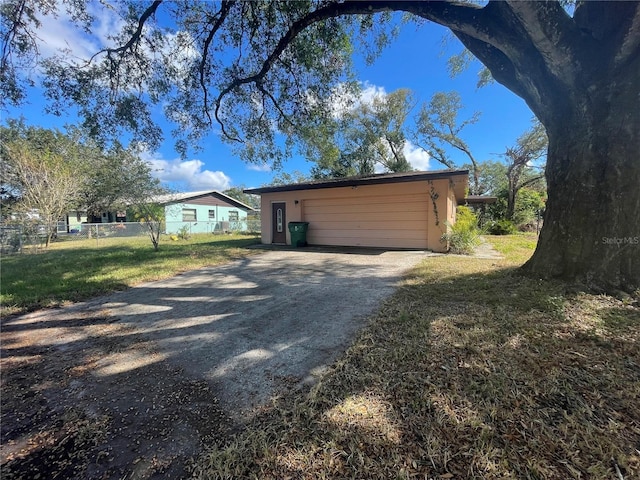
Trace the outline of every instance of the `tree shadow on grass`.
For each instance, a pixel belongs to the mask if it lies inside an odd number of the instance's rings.
[[[609,297],[575,293],[572,286],[528,278],[511,268],[440,278],[416,275],[381,307],[369,326],[308,397],[286,396],[227,448],[214,448],[200,460],[199,471],[204,477],[214,469],[234,476],[257,475],[263,478],[415,478],[616,478],[618,470],[627,479],[640,475],[640,411],[636,402],[640,386],[640,308]]]
[[[141,478],[182,478],[189,455],[198,453],[203,444],[223,443],[231,430],[238,428],[238,415],[229,418],[230,411],[266,403],[274,390],[300,388],[300,383],[328,364],[342,351],[365,320],[352,307],[364,304],[372,306],[399,278],[377,259],[362,257],[356,269],[350,261],[315,262],[303,254],[278,259],[276,264],[257,257],[222,266],[187,272],[168,281],[152,283],[60,310],[48,310],[3,320],[2,359],[3,400],[2,443],[3,478],[20,478],[33,474],[64,476],[68,478],[121,478],[129,474]],[[360,292],[354,301],[352,290]]]

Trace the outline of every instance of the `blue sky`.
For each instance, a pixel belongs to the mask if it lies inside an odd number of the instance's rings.
[[[457,41],[447,42],[446,52],[441,41],[447,30],[434,24],[426,23],[419,27],[411,23],[402,26],[399,37],[388,46],[373,65],[367,66],[362,58],[356,56],[355,65],[365,95],[387,93],[400,88],[411,88],[418,103],[415,114],[422,102],[428,102],[435,92],[455,90],[460,94],[466,111],[460,113],[463,119],[477,111],[482,112],[479,123],[465,127],[463,135],[478,160],[498,159],[498,155],[529,127],[532,115],[524,101],[497,83],[477,89],[477,73],[481,65],[476,62],[463,74],[453,79],[449,77],[446,67],[447,57],[461,48]],[[175,190],[186,191],[217,189],[222,190],[231,186],[257,187],[269,183],[276,174],[265,167],[243,163],[214,133],[202,142],[203,149],[184,160],[174,151],[169,124],[165,123],[165,142],[157,152],[146,152],[145,158],[151,162],[160,179]],[[80,54],[95,51],[97,40],[89,38],[70,26],[62,14],[58,19],[46,18],[39,33],[41,41],[41,51],[45,54],[61,47],[72,46]],[[9,112],[10,117],[24,116],[28,124],[62,128],[67,123],[75,123],[72,115],[59,118],[43,113],[43,100],[37,88],[30,92],[29,104]],[[410,143],[405,150],[414,168],[435,170],[444,168]],[[296,171],[307,173],[313,165],[300,156],[284,162],[283,170],[290,173]],[[95,33],[98,38],[115,27],[114,21],[105,18],[97,26]],[[466,159],[452,151],[453,158],[461,165]],[[2,112],[3,120],[8,113]]]

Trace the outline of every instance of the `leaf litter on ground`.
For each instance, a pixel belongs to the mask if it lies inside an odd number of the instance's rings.
[[[310,391],[295,391],[277,399],[240,432],[209,447],[192,468],[198,478],[408,478],[628,479],[640,477],[640,312],[639,301],[582,293],[575,286],[525,277],[517,269],[534,250],[534,234],[487,238],[506,258],[497,260],[452,256],[430,257],[413,270],[399,290],[378,309],[352,346]]]

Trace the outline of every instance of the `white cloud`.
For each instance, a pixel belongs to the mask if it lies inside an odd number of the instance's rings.
[[[381,163],[377,162],[374,166],[374,173],[378,174],[383,173],[388,173],[388,172],[385,167]]]
[[[70,60],[86,61],[103,48],[115,46],[113,37],[122,32],[126,25],[124,19],[112,8],[93,3],[86,6],[88,14],[92,16],[91,33],[87,33],[74,22],[65,8],[60,7],[56,15],[39,15],[38,19],[42,24],[37,30],[38,48],[41,56],[45,59],[59,54],[64,51]],[[194,46],[194,40],[188,32],[178,31],[176,32],[164,32],[163,38],[164,42],[161,46],[161,51],[171,64],[176,75],[186,75],[189,63],[200,56],[199,52]],[[152,25],[144,25],[144,34],[149,35],[156,28]],[[155,56],[143,41],[142,48],[150,57]]]
[[[202,170],[205,165],[200,159],[184,160],[179,159],[167,160],[158,158],[147,152],[143,152],[140,156],[150,164],[153,174],[157,178],[163,183],[167,184],[178,185],[183,189],[192,191],[207,190],[227,190],[231,185],[231,178],[221,171]]]
[[[387,93],[384,87],[373,85],[365,81],[364,86],[365,88],[362,90],[359,99],[358,104],[372,104],[375,98],[382,99],[386,97]]]
[[[410,164],[415,169],[424,171],[429,169],[429,162],[430,156],[426,151],[407,140],[405,143],[403,150],[406,159]]]
[[[368,82],[361,83],[361,90],[357,96],[352,92],[346,84],[337,84],[330,99],[332,113],[334,117],[338,118],[342,116],[346,113],[356,108],[360,105],[373,103],[374,99],[386,97],[387,93],[384,87],[371,84]]]
[[[248,170],[256,171],[261,172],[271,172],[272,170],[272,166],[268,164],[248,164],[247,167]]]
[[[67,14],[62,12],[58,17],[44,16],[40,17],[41,25],[37,32],[39,53],[45,59],[60,53],[63,50],[67,51],[69,56],[74,58],[87,59],[97,50],[97,45],[71,23]]]
[[[93,5],[88,5],[87,10],[94,18],[91,28],[91,34],[87,33],[74,23],[66,9],[60,6],[56,15],[40,15],[38,18],[41,24],[37,31],[39,51],[43,58],[48,58],[59,53],[64,50],[73,58],[87,60],[94,54],[109,43],[109,37],[122,29],[124,22],[112,9]]]

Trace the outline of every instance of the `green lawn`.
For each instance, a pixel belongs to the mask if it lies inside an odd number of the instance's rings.
[[[199,478],[306,478],[561,479],[589,479],[640,478],[640,311],[637,301],[576,292],[576,287],[522,276],[517,268],[532,254],[536,235],[486,237],[506,257],[502,260],[445,256],[428,258],[410,273],[402,287],[371,317],[370,324],[311,392],[292,392],[281,397],[232,439],[221,439],[200,457],[193,471]]]
[[[0,303],[2,307],[2,316],[89,298],[93,296],[127,288],[139,283],[166,278],[187,270],[224,263],[247,255],[252,252],[242,247],[259,242],[258,237],[246,235],[225,235],[197,234],[186,240],[171,241],[168,236],[163,236],[159,251],[154,251],[149,239],[145,237],[126,239],[100,239],[99,245],[90,240],[63,241],[54,243],[47,250],[40,253],[3,256],[0,268]]]
[[[618,298],[581,292],[575,286],[523,276],[517,268],[532,255],[536,235],[486,236],[505,259],[482,259],[459,256],[429,257],[409,273],[401,287],[371,316],[369,325],[311,391],[292,390],[258,413],[241,431],[229,438],[218,438],[193,465],[193,475],[202,478],[320,479],[324,478],[543,479],[640,479],[640,308],[637,297]],[[254,237],[202,235],[183,242],[164,239],[159,252],[153,251],[147,238],[125,243],[60,242],[42,254],[2,257],[2,303],[5,314],[77,300],[176,274],[185,270],[226,262],[252,253],[243,247],[258,240]]]

